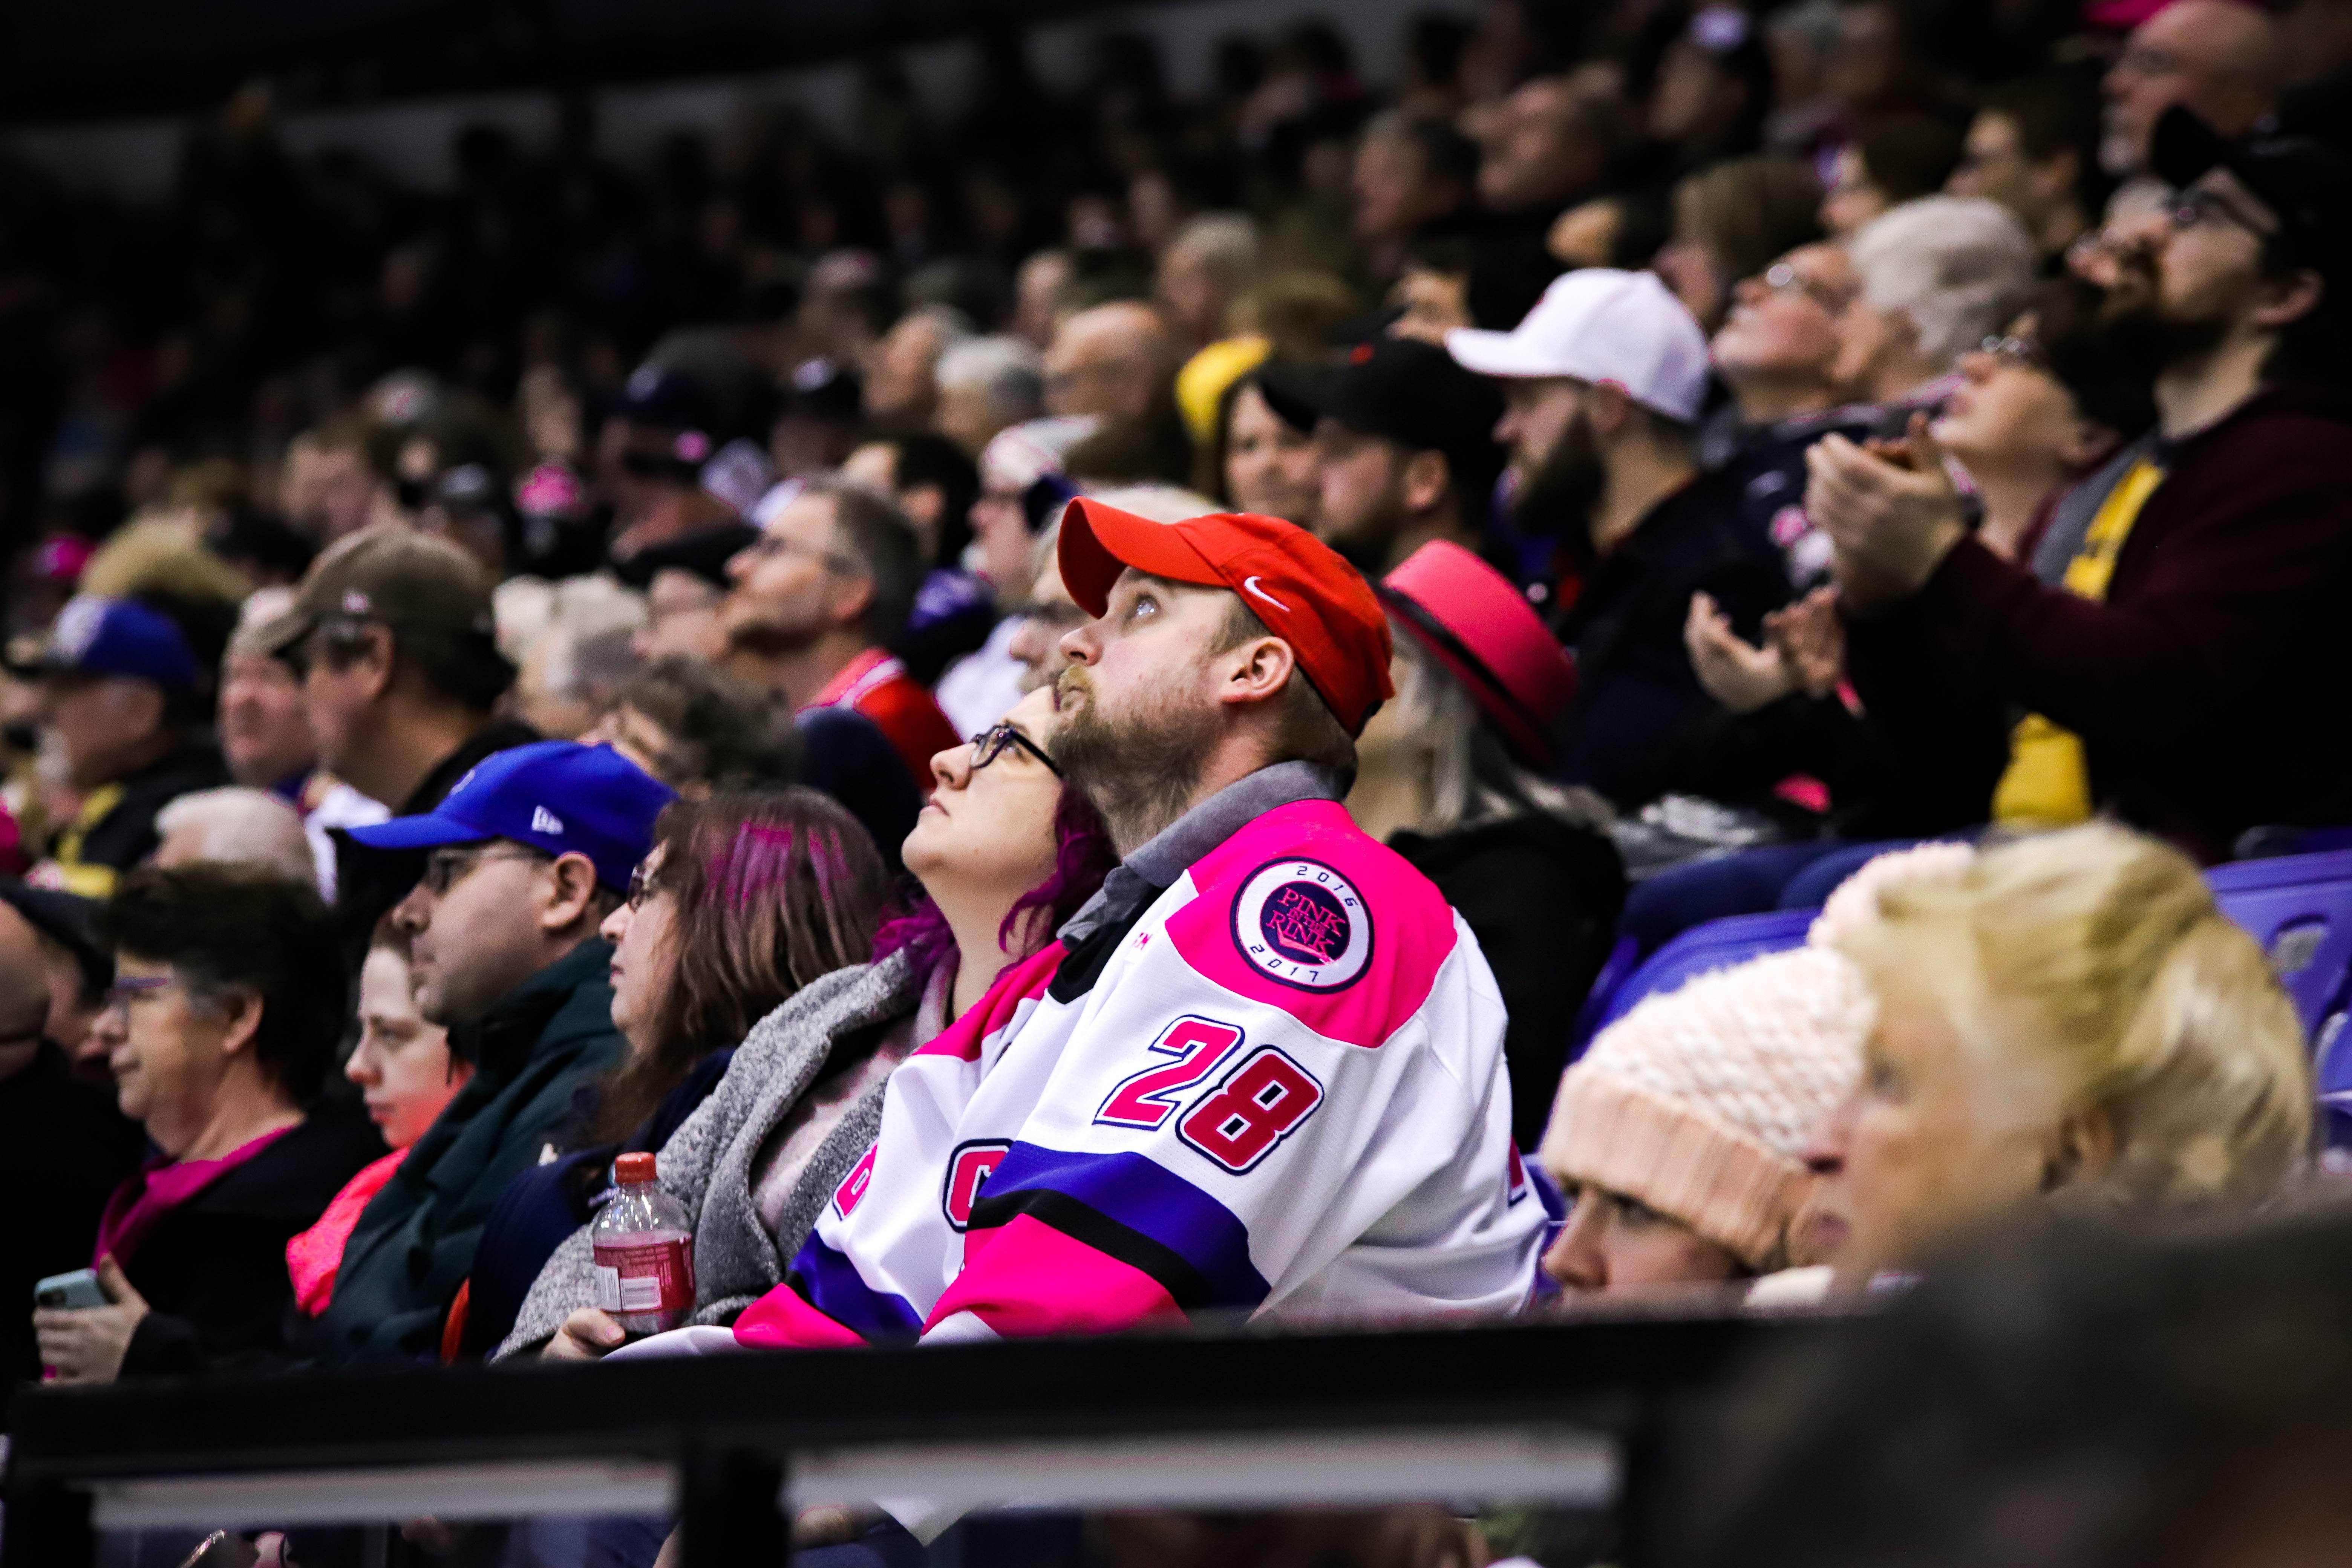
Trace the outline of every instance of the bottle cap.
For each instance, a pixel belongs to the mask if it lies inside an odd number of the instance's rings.
[[[616,1183],[624,1184],[650,1184],[656,1181],[657,1156],[650,1152],[622,1153],[614,1162],[614,1176]]]

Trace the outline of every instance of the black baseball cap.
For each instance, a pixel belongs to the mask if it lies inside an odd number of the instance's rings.
[[[1464,495],[1481,500],[1502,469],[1505,456],[1491,434],[1503,411],[1500,394],[1491,381],[1464,369],[1443,348],[1413,339],[1381,336],[1356,345],[1336,364],[1321,368],[1271,363],[1259,373],[1258,384],[1269,406],[1289,425],[1310,431],[1325,416],[1350,429],[1388,439],[1412,451],[1438,450],[1447,458],[1451,476]]]
[[[2191,111],[2176,104],[2158,119],[2151,141],[2151,165],[2158,176],[2176,188],[2188,186],[2217,167],[2230,172],[2280,219],[2279,245],[2294,264],[2318,271],[2332,289],[2352,288],[2352,157],[2321,141],[2303,135],[2259,135],[2232,143]]]
[[[671,569],[686,572],[722,591],[730,586],[726,568],[734,556],[759,540],[761,531],[756,527],[738,521],[693,531],[674,540],[649,547],[614,565],[614,574],[627,585],[644,591],[660,571]]]
[[[709,432],[714,427],[716,417],[711,393],[702,378],[691,372],[650,362],[641,365],[626,379],[618,412],[631,423],[663,429]]]
[[[34,887],[14,878],[0,879],[0,901],[14,910],[39,932],[70,953],[82,973],[88,995],[101,993],[114,981],[113,955],[97,941],[96,920],[100,905],[95,900],[60,890]]]

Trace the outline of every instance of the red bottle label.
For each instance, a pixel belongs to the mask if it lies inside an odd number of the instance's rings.
[[[682,1311],[691,1308],[695,1296],[691,1239],[681,1238],[643,1245],[612,1246],[599,1244],[593,1247],[600,1308],[607,1312],[635,1314]]]

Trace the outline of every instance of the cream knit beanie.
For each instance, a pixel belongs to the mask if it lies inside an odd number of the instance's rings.
[[[1857,966],[1834,949],[1809,945],[1697,977],[1673,993],[1648,997],[1601,1035],[1564,1075],[1539,1152],[1544,1169],[1563,1184],[1586,1182],[1637,1200],[1731,1251],[1750,1268],[1766,1270],[1786,1263],[1791,1225],[1806,1204],[1814,1179],[1798,1158],[1813,1129],[1852,1088],[1874,1007]]]

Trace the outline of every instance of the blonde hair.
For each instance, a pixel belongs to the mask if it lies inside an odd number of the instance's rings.
[[[1833,937],[1878,987],[1899,975],[1927,991],[1961,1038],[2011,1084],[2039,1079],[2053,1115],[2103,1114],[2113,1129],[2113,1157],[2081,1185],[2083,1195],[2123,1204],[2261,1200],[2276,1194],[2302,1165],[2309,1138],[2312,1094],[2305,1043],[2293,1006],[2255,941],[2220,911],[2196,866],[2170,847],[2112,825],[2095,824],[1988,848],[1957,875],[1886,886],[1878,895],[1880,919]]]
[[[1613,816],[1606,803],[1587,788],[1559,785],[1517,763],[1482,716],[1467,689],[1430,653],[1410,627],[1391,613],[1391,643],[1399,656],[1396,702],[1406,731],[1417,738],[1428,763],[1430,810],[1418,827],[1433,836],[1540,813],[1578,826],[1606,833]]]

